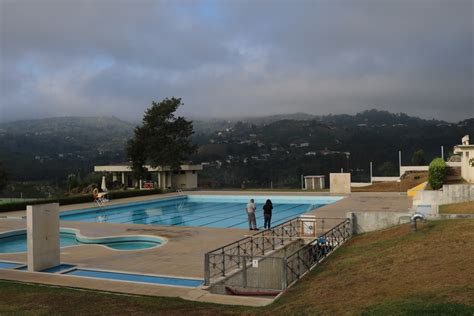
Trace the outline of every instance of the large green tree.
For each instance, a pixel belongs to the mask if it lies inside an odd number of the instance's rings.
[[[169,166],[174,169],[179,169],[180,164],[196,151],[197,147],[190,142],[190,137],[193,133],[193,126],[191,122],[182,117],[176,117],[174,113],[182,105],[181,98],[173,98],[167,98],[158,103],[153,101],[151,107],[147,109],[143,118],[141,126],[137,126],[134,131],[134,138],[128,141],[126,149],[127,156],[132,163],[132,168],[136,177],[141,178],[146,177],[147,171],[143,166],[148,164],[155,168],[160,165]]]

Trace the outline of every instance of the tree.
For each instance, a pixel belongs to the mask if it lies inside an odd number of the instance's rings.
[[[445,161],[441,158],[436,158],[430,163],[429,168],[428,181],[431,187],[435,190],[436,190],[440,189],[443,185],[446,174],[446,165]]]
[[[421,166],[425,165],[425,155],[423,150],[422,149],[418,149],[420,150],[415,151],[412,157],[411,161],[414,166]]]
[[[386,161],[378,168],[378,172],[383,176],[393,176],[397,174],[398,172],[397,167],[394,163],[390,161]]]
[[[174,169],[178,169],[182,162],[195,152],[198,147],[190,142],[190,137],[193,133],[193,126],[191,121],[187,121],[182,117],[175,117],[174,113],[182,103],[180,98],[176,98],[172,97],[171,99],[166,98],[159,103],[152,101],[152,107],[146,110],[142,122],[142,126],[137,126],[134,131],[134,138],[128,141],[126,149],[127,157],[132,161],[132,169],[136,178],[146,178],[149,174],[144,166],[147,164],[154,168],[160,165],[169,166]]]
[[[7,185],[8,181],[7,173],[4,168],[2,164],[0,162],[0,194]]]

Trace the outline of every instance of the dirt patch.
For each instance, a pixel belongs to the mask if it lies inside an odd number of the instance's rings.
[[[474,214],[474,201],[468,201],[470,202],[457,203],[441,205],[440,206],[439,211],[440,209],[440,213],[453,214]]]
[[[402,177],[401,182],[375,182],[371,185],[366,187],[352,187],[351,190],[353,192],[405,192],[410,189],[428,180],[428,172],[411,172],[407,173]]]

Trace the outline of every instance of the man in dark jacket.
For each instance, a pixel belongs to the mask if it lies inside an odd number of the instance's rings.
[[[267,199],[267,200],[264,206],[263,205],[264,224],[264,228],[270,228],[272,213],[273,206],[271,200]]]

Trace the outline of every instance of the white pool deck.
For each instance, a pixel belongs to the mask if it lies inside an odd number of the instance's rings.
[[[132,251],[120,251],[109,249],[96,245],[84,245],[61,249],[61,262],[77,265],[81,267],[148,274],[196,278],[203,278],[204,264],[204,253],[244,237],[250,233],[247,229],[166,226],[77,222],[62,221],[60,226],[79,229],[82,235],[90,237],[99,237],[123,235],[152,235],[166,238],[168,242],[161,246],[153,249]],[[143,295],[180,297],[193,300],[218,303],[257,306],[269,304],[273,300],[266,298],[252,298],[216,295],[200,289],[195,289],[105,280],[80,279],[64,275],[28,272],[0,269],[0,279],[65,286],[95,290]],[[352,193],[341,200],[309,212],[319,218],[345,218],[347,211],[388,211],[405,212],[411,207],[411,199],[398,193]],[[271,197],[284,195],[330,196],[330,194],[323,194],[292,192],[210,191],[194,191],[186,194],[250,195]],[[25,228],[25,211],[0,213],[0,232]],[[177,195],[173,193],[109,201],[110,205],[164,198]],[[26,253],[0,254],[0,261],[12,261],[26,263]],[[95,207],[94,203],[61,206],[60,211],[80,209]]]

